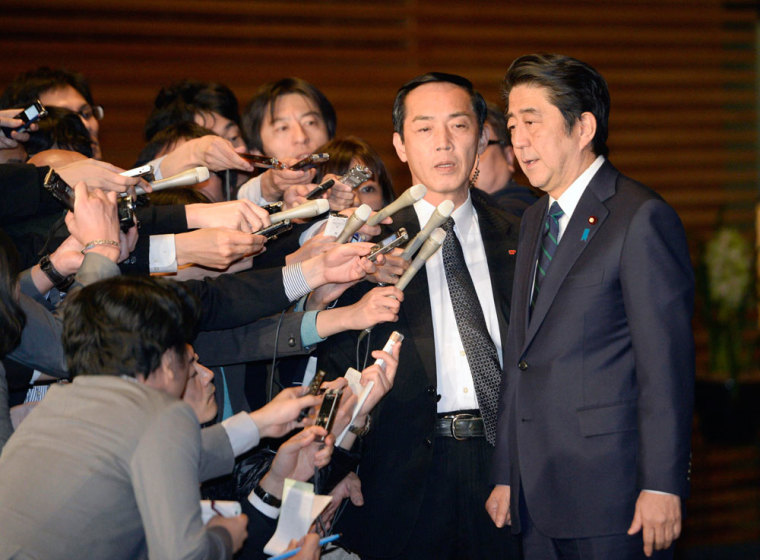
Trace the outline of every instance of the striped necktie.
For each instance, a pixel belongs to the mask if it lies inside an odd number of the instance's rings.
[[[555,200],[551,206],[545,220],[542,237],[541,245],[535,277],[535,282],[532,300],[531,301],[531,310],[537,298],[543,281],[546,275],[559,243],[559,219],[563,216],[564,212]]]

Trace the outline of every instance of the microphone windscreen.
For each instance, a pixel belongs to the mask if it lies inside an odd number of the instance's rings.
[[[420,183],[409,188],[390,204],[368,219],[367,224],[373,226],[379,223],[387,217],[392,215],[403,208],[410,206],[424,197],[427,192],[427,188]]]
[[[210,174],[208,169],[204,166],[198,166],[167,178],[152,182],[151,185],[153,192],[169,188],[194,185],[209,179]],[[144,190],[138,186],[136,189],[136,194],[145,194]]]
[[[329,201],[325,199],[316,199],[300,205],[294,208],[270,215],[270,221],[274,224],[289,219],[309,218],[317,216],[326,212],[329,210]]]
[[[446,236],[446,232],[441,228],[437,228],[432,232],[428,238],[423,244],[419,252],[405,272],[401,276],[395,286],[403,291],[416,274],[430,257],[440,248]]]
[[[335,241],[338,243],[346,243],[353,235],[357,231],[365,224],[372,211],[369,205],[365,204],[361,204],[347,220],[343,229]]]
[[[433,231],[444,223],[451,215],[454,209],[454,203],[450,200],[445,200],[439,204],[424,227],[406,246],[401,256],[406,260],[410,260],[419,247],[428,239]]]

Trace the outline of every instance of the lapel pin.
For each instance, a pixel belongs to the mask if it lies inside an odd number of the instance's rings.
[[[593,216],[589,216],[588,221],[589,224],[594,225],[596,224],[597,220],[597,218],[596,217],[592,215]]]
[[[589,228],[585,228],[582,235],[581,240],[582,241],[587,241],[590,230]]]
[[[508,253],[510,256],[514,256],[516,253],[517,252],[516,249],[510,249],[509,248]]]

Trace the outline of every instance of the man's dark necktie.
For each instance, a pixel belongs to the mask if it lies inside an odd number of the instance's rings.
[[[495,345],[488,332],[483,312],[471,277],[465,262],[461,245],[454,232],[454,221],[451,217],[442,226],[447,233],[441,249],[446,276],[453,308],[459,332],[470,368],[481,413],[484,422],[486,437],[489,443],[495,443],[498,394],[501,378],[501,370]]]
[[[542,236],[541,245],[535,277],[535,282],[532,300],[531,301],[531,310],[534,305],[541,287],[559,243],[559,219],[563,216],[564,212],[556,201],[551,204],[549,212],[546,217]]]

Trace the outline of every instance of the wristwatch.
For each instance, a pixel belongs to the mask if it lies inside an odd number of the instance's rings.
[[[254,491],[255,495],[259,497],[264,503],[270,506],[278,508],[281,507],[282,503],[281,499],[278,498],[272,494],[263,489],[260,484],[255,484]]]
[[[65,277],[56,270],[51,260],[49,254],[45,254],[39,262],[40,268],[59,291],[64,292],[68,290],[74,282],[75,276],[73,273]]]
[[[365,424],[361,427],[357,427],[352,424],[349,428],[349,431],[354,434],[360,438],[364,437],[369,432],[371,423],[371,416],[367,415]]]

